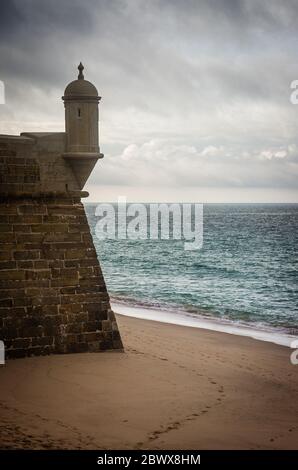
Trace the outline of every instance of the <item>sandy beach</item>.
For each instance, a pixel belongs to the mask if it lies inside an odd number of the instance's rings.
[[[0,394],[1,412],[0,435],[1,448],[66,449],[298,449],[298,366],[290,365],[290,348],[234,335],[125,317],[118,314],[117,319],[125,347],[125,353],[116,352],[57,355],[11,360],[0,369],[1,381]]]

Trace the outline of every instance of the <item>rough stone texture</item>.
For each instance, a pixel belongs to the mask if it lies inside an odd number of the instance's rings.
[[[80,190],[71,166],[62,158],[65,147],[65,133],[56,134],[26,134],[22,136],[0,136],[0,300],[0,339],[5,342],[6,357],[21,357],[29,355],[122,349],[122,344],[114,315],[110,307],[109,297],[93,243],[81,198],[86,194]]]

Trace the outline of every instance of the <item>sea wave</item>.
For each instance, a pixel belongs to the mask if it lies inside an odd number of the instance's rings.
[[[242,336],[249,337],[258,340],[274,343],[282,346],[291,347],[291,344],[298,339],[298,328],[286,329],[288,328],[274,328],[259,322],[253,324],[238,320],[232,321],[229,319],[218,318],[206,313],[201,310],[199,314],[196,308],[196,313],[189,311],[163,307],[156,304],[149,305],[147,302],[132,301],[120,296],[111,297],[111,305],[114,311],[121,315],[164,323],[172,324],[215,331]]]

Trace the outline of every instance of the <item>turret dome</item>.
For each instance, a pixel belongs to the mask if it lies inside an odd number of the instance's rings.
[[[75,80],[68,84],[66,88],[65,89],[64,95],[65,97],[74,96],[89,96],[98,97],[98,92],[95,86],[90,82],[86,80]]]
[[[79,71],[78,79],[71,82],[66,86],[64,93],[63,100],[70,100],[82,98],[83,99],[94,99],[99,101],[100,97],[98,96],[98,92],[95,86],[89,81],[84,79],[83,71],[84,67],[81,62],[78,67]]]

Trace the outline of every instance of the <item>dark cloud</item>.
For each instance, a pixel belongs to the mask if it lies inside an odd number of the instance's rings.
[[[61,130],[63,123],[63,106],[60,98],[66,84],[76,76],[76,65],[82,60],[85,66],[85,76],[96,84],[103,98],[101,106],[101,142],[107,156],[104,169],[94,171],[93,182],[99,181],[103,174],[109,184],[132,184],[125,155],[136,145],[138,158],[131,160],[136,181],[154,180],[172,185],[185,184],[247,186],[295,186],[297,161],[292,162],[293,154],[288,149],[297,144],[297,108],[289,102],[290,82],[298,77],[298,62],[295,58],[298,42],[298,4],[296,0],[150,0],[53,0],[49,2],[38,0],[17,0],[0,2],[0,40],[1,79],[6,83],[7,105],[0,107],[0,124],[3,132],[37,129]],[[220,148],[217,162],[204,148]],[[149,143],[163,141],[160,145],[149,155],[147,151]],[[271,156],[286,151],[286,158]],[[177,150],[173,161],[172,147]]]
[[[14,1],[10,0],[5,1],[1,2],[0,7],[0,38],[4,40],[11,40],[18,29],[24,22],[24,18],[21,12],[17,7]]]
[[[75,29],[85,32],[89,31],[92,26],[92,4],[96,6],[96,2],[89,2],[89,9],[87,4],[87,8],[84,7],[84,3],[78,0],[66,0],[62,1],[56,0],[47,1],[39,0],[4,0],[0,6],[1,15],[0,20],[1,32],[2,36],[9,34],[11,39],[17,35],[16,40],[19,35],[25,34],[29,37],[38,33],[47,34],[52,31],[62,28],[67,31],[68,30],[74,31]]]

